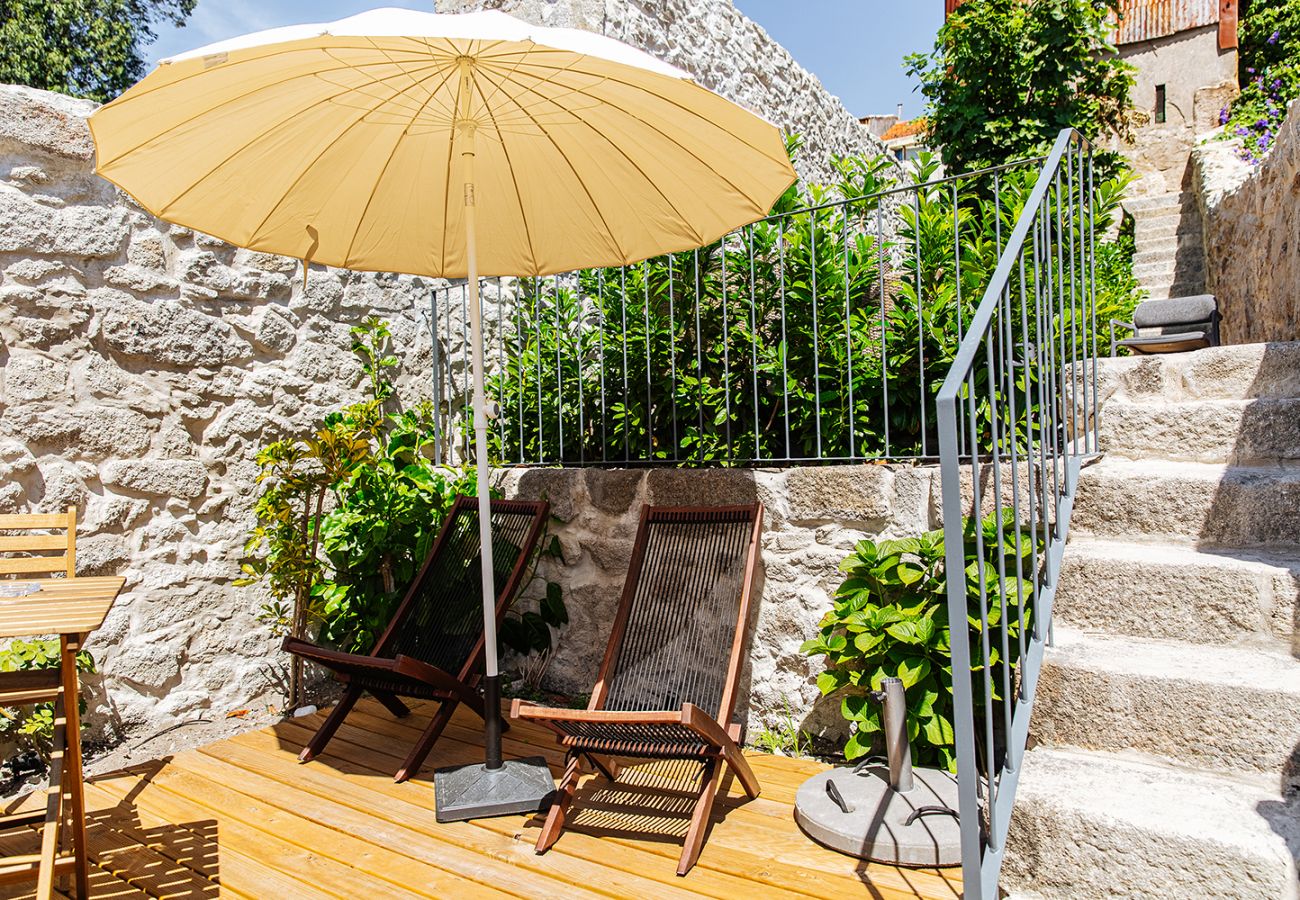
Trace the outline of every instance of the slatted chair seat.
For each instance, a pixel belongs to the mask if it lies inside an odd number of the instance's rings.
[[[417,772],[459,704],[464,703],[482,717],[485,708],[478,690],[483,660],[483,632],[477,498],[457,496],[430,553],[382,636],[370,654],[349,653],[325,648],[300,638],[285,638],[283,649],[328,669],[347,686],[341,700],[298,756],[303,763],[320,755],[363,693],[370,693],[393,714],[402,718],[410,712],[400,697],[441,701],[432,719],[396,775],[396,781],[405,781]],[[492,563],[499,590],[496,606],[498,624],[519,590],[548,515],[547,502],[492,500]]]
[[[545,852],[560,837],[585,757],[611,779],[617,779],[619,767],[611,757],[690,760],[701,763],[700,785],[677,873],[683,876],[694,865],[702,848],[724,765],[730,766],[749,797],[758,797],[759,785],[739,746],[741,726],[731,722],[747,638],[747,622],[763,512],[761,504],[739,507],[699,508],[643,508],[626,581],[604,659],[587,710],[545,708],[515,700],[511,717],[537,722],[553,731],[566,751],[566,769],[537,842],[537,853]]]

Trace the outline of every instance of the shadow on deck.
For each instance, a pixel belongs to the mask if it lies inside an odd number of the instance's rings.
[[[863,862],[820,848],[802,834],[792,818],[793,794],[802,781],[823,767],[812,762],[749,754],[764,791],[758,800],[748,801],[728,776],[700,862],[686,877],[674,872],[691,809],[684,788],[695,772],[682,764],[635,766],[614,783],[589,775],[579,791],[570,827],[551,851],[539,857],[532,852],[541,817],[521,816],[443,825],[434,822],[433,767],[482,759],[481,725],[462,707],[418,778],[396,785],[391,777],[427,715],[422,705],[406,720],[396,720],[373,701],[362,701],[319,760],[300,766],[295,756],[322,716],[286,722],[90,781],[87,792],[93,897],[115,898],[232,896],[253,898],[528,897],[749,897],[958,898],[961,870],[903,869]],[[547,732],[518,723],[504,735],[507,756],[544,755],[558,776],[563,757]],[[23,889],[11,889],[2,896],[24,896]]]

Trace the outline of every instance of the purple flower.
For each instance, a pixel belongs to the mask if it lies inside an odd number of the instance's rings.
[[[1239,126],[1235,129],[1235,133],[1239,136],[1244,137],[1249,135],[1249,130],[1243,126]]]
[[[1280,37],[1280,30],[1275,30],[1267,40],[1266,43],[1270,45],[1276,44]]]
[[[1254,68],[1248,67],[1247,69],[1247,73],[1253,75],[1254,75],[1256,70]]]
[[[1226,106],[1221,109],[1219,116],[1220,125],[1226,125],[1229,119],[1229,111]]]

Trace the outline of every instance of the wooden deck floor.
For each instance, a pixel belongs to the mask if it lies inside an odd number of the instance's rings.
[[[960,895],[959,870],[910,870],[865,863],[819,848],[803,835],[791,817],[794,790],[819,764],[757,754],[750,755],[764,793],[748,803],[728,776],[729,794],[716,807],[714,824],[699,863],[686,878],[674,874],[690,808],[683,794],[664,788],[664,779],[677,773],[643,767],[617,785],[590,775],[580,790],[575,809],[584,809],[550,852],[539,857],[532,852],[540,817],[521,816],[446,825],[434,822],[433,767],[481,759],[481,733],[472,713],[457,715],[419,778],[399,786],[390,777],[424,719],[423,710],[400,722],[376,705],[362,702],[319,761],[299,766],[295,756],[320,717],[288,722],[96,779],[88,785],[93,896],[105,898],[184,897],[314,898],[487,897],[757,897],[954,898]],[[545,732],[517,724],[505,734],[507,755],[546,755],[557,775],[563,757]]]

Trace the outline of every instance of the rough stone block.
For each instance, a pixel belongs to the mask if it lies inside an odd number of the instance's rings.
[[[117,352],[147,364],[186,367],[215,367],[246,355],[248,348],[231,326],[221,320],[187,308],[176,301],[161,300],[154,303],[144,303],[128,298],[113,298],[117,302],[105,303],[107,298],[99,297],[96,304],[108,307],[103,316],[101,333],[106,343]]]
[[[668,469],[656,468],[649,471],[646,477],[646,490],[649,502],[657,506],[723,506],[752,504],[759,499],[754,472],[742,469]]]
[[[24,353],[12,355],[3,369],[3,397],[7,403],[24,403],[57,398],[64,394],[68,375],[67,365],[59,361],[42,355]]]
[[[1219,897],[1246,900],[1294,900],[1297,880],[1294,847],[1300,846],[1299,812],[1295,798],[1285,798],[1268,785],[1097,754],[1038,749],[1027,754],[1007,841],[1007,855],[1001,874],[1002,887],[1015,896],[1087,900],[1102,897],[1140,897],[1158,900]]]
[[[123,249],[128,235],[127,216],[124,208],[108,206],[69,206],[58,210],[36,202],[22,191],[0,185],[0,252],[19,252],[43,255],[67,255],[82,258],[109,258],[117,256]]]
[[[209,478],[206,469],[201,462],[186,460],[133,460],[111,462],[104,468],[103,479],[105,484],[127,491],[156,496],[166,496],[184,499],[193,499],[203,495]]]

